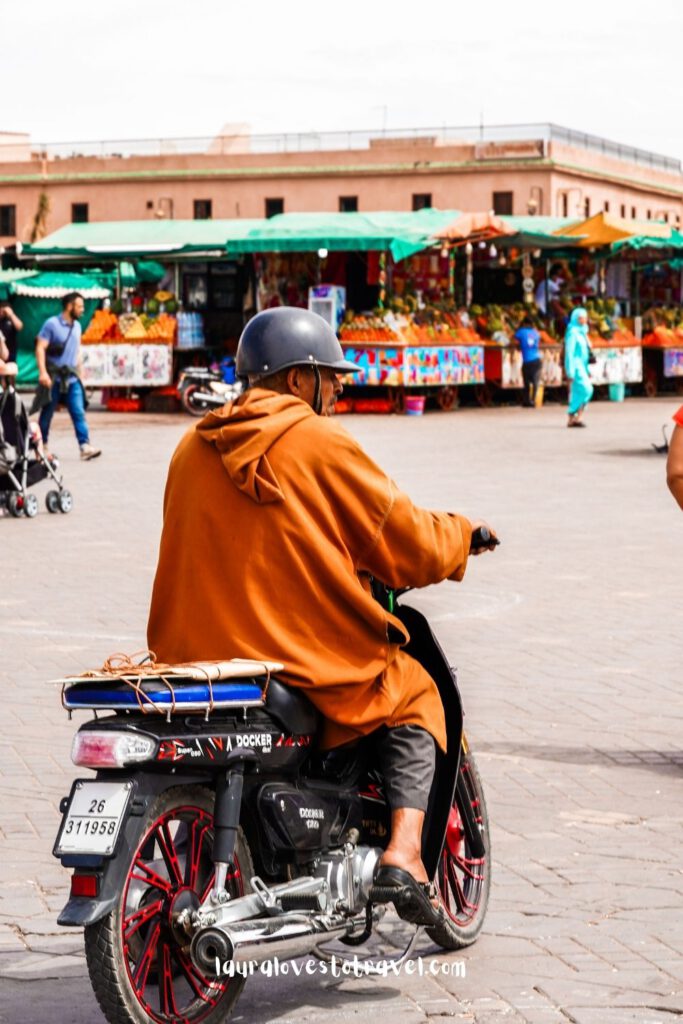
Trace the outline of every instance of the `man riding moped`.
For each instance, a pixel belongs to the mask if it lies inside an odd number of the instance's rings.
[[[391,836],[375,879],[376,886],[406,890],[398,913],[416,923],[435,924],[441,912],[421,858],[421,834],[435,767],[436,746],[446,750],[445,714],[435,683],[423,667],[402,649],[410,638],[402,622],[372,597],[372,577],[394,588],[420,587],[464,576],[474,531],[487,525],[456,514],[418,509],[332,416],[342,385],[338,376],[358,369],[345,358],[335,334],[322,318],[306,310],[282,307],[258,313],[243,330],[237,353],[237,373],[248,379],[249,389],[235,401],[207,415],[183,437],[172,459],[164,498],[164,520],[148,628],[149,647],[165,663],[236,657],[279,660],[286,666],[278,678],[302,690],[324,718],[319,742],[327,750],[374,734],[391,811]],[[194,556],[200,543],[212,552],[209,559]],[[498,541],[492,530],[484,550],[493,550]]]

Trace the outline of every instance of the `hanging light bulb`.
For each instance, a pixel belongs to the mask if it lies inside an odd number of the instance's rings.
[[[484,241],[480,241],[478,244],[478,248],[481,249],[485,249],[486,247],[486,242]]]
[[[318,253],[318,257],[321,259],[326,259],[328,255],[328,249],[326,248],[319,248]]]
[[[490,246],[489,251],[489,257],[494,260],[497,256],[497,250],[493,242]]]
[[[467,256],[471,256],[473,252],[473,248],[472,243],[468,241],[466,244],[465,248],[465,252]]]
[[[449,250],[447,246],[443,246],[440,253],[441,257],[445,259],[448,258],[449,252]]]
[[[507,260],[505,254],[501,253],[498,259],[499,266],[503,267],[507,265]]]

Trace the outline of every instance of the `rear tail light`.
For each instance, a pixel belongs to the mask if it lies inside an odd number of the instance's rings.
[[[151,737],[127,732],[109,731],[85,731],[76,732],[73,742],[71,756],[75,765],[91,768],[118,768],[152,759],[156,753],[157,741]]]
[[[71,879],[71,888],[70,895],[73,897],[87,897],[92,898],[97,897],[99,890],[99,876],[95,874],[74,874]]]

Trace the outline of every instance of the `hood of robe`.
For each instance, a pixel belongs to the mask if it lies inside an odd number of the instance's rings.
[[[252,388],[240,399],[208,414],[197,426],[198,435],[208,443],[213,444],[220,454],[224,468],[236,486],[258,504],[285,501],[284,496],[268,458],[269,450],[285,433],[304,419],[316,415],[311,407],[301,399],[258,388]]]

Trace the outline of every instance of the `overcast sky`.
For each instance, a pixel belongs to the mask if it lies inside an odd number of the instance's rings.
[[[254,133],[340,129],[456,125],[550,121],[683,159],[681,47],[683,40],[682,0],[565,0],[449,0],[341,0],[337,3],[306,0],[117,0],[111,3],[71,0],[12,3],[5,1],[2,19],[2,130],[28,131],[35,142],[214,135],[226,123],[247,122]]]

